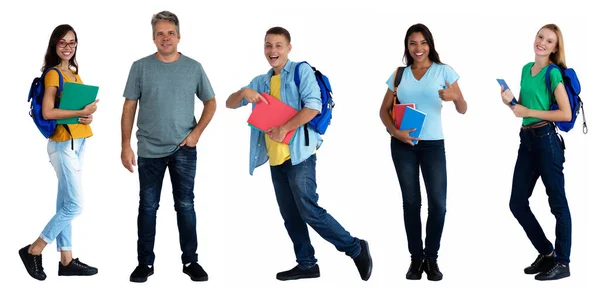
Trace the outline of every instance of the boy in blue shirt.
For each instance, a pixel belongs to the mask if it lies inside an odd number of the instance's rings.
[[[273,27],[266,32],[264,48],[264,54],[272,69],[265,74],[255,77],[249,85],[230,95],[226,104],[228,108],[237,108],[252,103],[253,107],[259,100],[267,102],[259,93],[265,92],[298,110],[299,113],[282,126],[270,128],[264,133],[255,129],[251,129],[250,146],[250,174],[252,175],[255,168],[269,161],[272,179],[280,211],[285,223],[286,229],[293,243],[298,265],[290,270],[278,273],[276,278],[280,280],[289,280],[320,277],[320,273],[309,236],[307,224],[326,240],[353,259],[363,280],[368,280],[372,270],[372,262],[367,242],[352,236],[324,209],[317,204],[318,196],[316,192],[316,151],[322,143],[321,137],[307,123],[321,112],[320,90],[313,71],[307,63],[299,65],[300,86],[296,89],[293,76],[297,63],[288,60],[288,55],[292,48],[290,34],[285,28]],[[298,130],[289,145],[282,143],[287,131]],[[300,132],[303,125],[307,125],[308,134]]]

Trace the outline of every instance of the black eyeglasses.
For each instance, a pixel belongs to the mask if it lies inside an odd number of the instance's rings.
[[[68,42],[63,39],[59,41],[57,45],[58,45],[59,48],[64,48],[68,45],[72,48],[76,48],[79,42],[75,41]]]

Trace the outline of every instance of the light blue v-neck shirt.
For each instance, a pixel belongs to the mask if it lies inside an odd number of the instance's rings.
[[[442,101],[438,92],[440,89],[445,88],[446,80],[451,85],[459,79],[458,75],[450,66],[443,64],[433,63],[429,68],[421,79],[417,81],[409,65],[403,72],[402,79],[397,91],[397,95],[400,103],[415,103],[417,109],[427,114],[427,116],[422,129],[420,138],[423,140],[444,140],[441,118]],[[394,90],[394,71],[387,81],[388,88],[392,91]]]

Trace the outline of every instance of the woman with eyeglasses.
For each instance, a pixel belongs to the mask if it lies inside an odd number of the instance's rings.
[[[61,256],[58,268],[58,276],[91,275],[97,274],[98,270],[72,257],[71,236],[71,221],[82,212],[82,198],[81,167],[86,138],[93,136],[90,124],[93,119],[92,114],[96,111],[98,99],[80,110],[65,110],[57,108],[61,96],[58,92],[60,84],[68,82],[82,84],[76,59],[76,53],[78,42],[75,30],[69,25],[64,24],[55,28],[51,35],[48,45],[42,70],[42,77],[45,89],[42,105],[42,114],[46,120],[78,117],[78,124],[67,124],[57,125],[55,131],[49,138],[47,149],[50,161],[56,172],[58,180],[58,189],[56,209],[56,213],[50,220],[35,241],[19,250],[19,254],[28,273],[35,279],[42,280],[46,278],[42,265],[42,252],[46,245],[56,240],[58,250]]]

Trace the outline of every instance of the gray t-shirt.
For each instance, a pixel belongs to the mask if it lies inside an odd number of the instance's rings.
[[[137,124],[138,156],[146,158],[158,158],[170,155],[178,149],[180,144],[197,124],[194,114],[195,94],[200,100],[205,101],[215,97],[211,84],[200,63],[182,54],[178,60],[170,63],[166,63],[159,60],[152,54],[133,63],[129,75],[123,97],[132,100],[139,100],[139,108]]]

